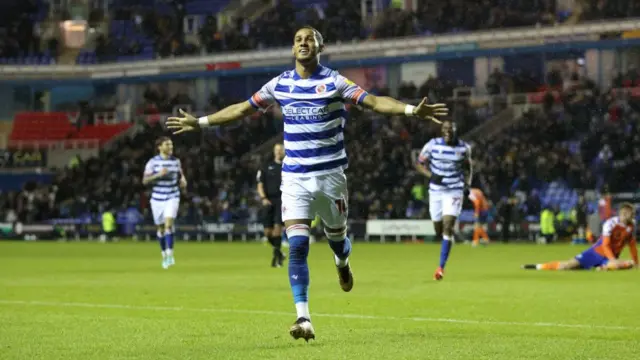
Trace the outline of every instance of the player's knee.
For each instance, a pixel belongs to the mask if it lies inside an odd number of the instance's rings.
[[[164,231],[167,232],[171,232],[173,228],[174,221],[172,218],[168,218],[166,219],[165,220],[164,227]]]
[[[162,226],[157,226],[157,236],[163,236],[165,231],[165,229],[164,225],[160,225]]]
[[[325,234],[327,237],[329,241],[342,241],[346,238],[347,234],[347,230],[346,226],[339,228],[329,228],[325,226],[324,228]]]
[[[294,224],[287,227],[286,231],[289,242],[289,248],[290,258],[294,259],[297,258],[304,258],[308,255],[309,247],[309,226],[305,224]]]

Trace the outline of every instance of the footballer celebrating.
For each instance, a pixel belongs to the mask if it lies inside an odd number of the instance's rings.
[[[174,221],[177,215],[180,201],[180,188],[185,189],[187,185],[186,179],[182,171],[180,160],[173,156],[173,145],[172,140],[167,137],[161,137],[156,140],[156,147],[158,150],[158,154],[149,160],[146,164],[142,181],[144,185],[153,184],[152,193],[150,204],[155,224],[157,228],[157,237],[161,247],[163,260],[161,266],[165,269],[175,264],[173,251],[174,243],[173,231],[174,227]]]
[[[361,105],[381,114],[414,116],[438,122],[437,117],[447,115],[448,111],[445,104],[428,105],[425,98],[416,106],[406,104],[392,98],[374,96],[335,71],[320,64],[318,59],[324,48],[323,37],[315,28],[304,27],[295,32],[292,50],[295,61],[295,69],[284,72],[267,83],[247,101],[232,105],[214,114],[198,119],[182,111],[182,117],[172,117],[167,120],[167,126],[177,134],[203,127],[223,125],[242,118],[260,109],[265,109],[273,103],[278,103],[282,109],[284,124],[284,144],[285,156],[282,167],[282,215],[289,244],[288,274],[298,318],[289,330],[294,339],[302,338],[307,340],[315,338],[308,302],[309,272],[307,261],[309,250],[310,225],[317,213],[323,223],[328,242],[333,252],[340,285],[343,291],[350,292],[354,283],[350,265],[351,243],[347,235],[347,223],[348,205],[347,180],[344,172],[348,165],[343,129],[347,116],[345,102]]]
[[[415,168],[429,179],[429,212],[434,225],[437,238],[442,240],[441,247],[440,263],[434,274],[434,280],[442,280],[444,276],[444,271],[454,239],[454,225],[461,212],[465,189],[470,186],[472,177],[471,146],[457,137],[455,124],[450,121],[444,121],[441,127],[442,137],[431,139],[422,149]]]

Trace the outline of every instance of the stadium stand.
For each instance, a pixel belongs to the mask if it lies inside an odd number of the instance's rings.
[[[592,117],[572,116],[565,103],[559,101],[550,108],[531,110],[511,128],[490,140],[477,140],[474,147],[484,150],[475,153],[476,181],[494,203],[499,203],[500,199],[518,192],[523,215],[538,216],[540,206],[558,206],[566,212],[574,206],[580,189],[595,188],[598,181],[609,184],[613,190],[633,190],[638,184],[606,178],[609,174],[598,164],[603,143],[625,144],[625,140],[639,142],[635,123],[639,115],[635,97],[625,97],[624,107],[629,105],[629,110],[622,119],[612,123],[606,110],[607,99],[614,91],[592,99],[599,104],[596,111],[580,113]],[[417,120],[402,121],[351,108],[351,119],[346,125],[347,151],[351,156],[349,174],[351,188],[350,213],[353,219],[380,219],[423,218],[427,215],[425,204],[413,198],[412,189],[425,181],[413,171],[412,152],[438,133],[437,126],[426,127]],[[187,217],[206,217],[218,220],[249,222],[255,221],[259,208],[253,185],[257,162],[237,163],[239,157],[276,133],[272,115],[263,116],[261,121],[248,121],[250,131],[232,129],[224,133],[176,139],[176,153],[184,158],[185,170],[193,185],[186,212]],[[135,203],[146,216],[145,191],[139,181],[142,163],[153,154],[153,139],[164,132],[159,124],[154,124],[131,139],[121,140],[114,149],[73,169],[64,171],[56,180],[56,200],[60,206],[61,215],[80,215],[85,211],[96,212],[109,207],[121,208]],[[611,156],[620,159],[616,173],[624,180],[637,173],[639,159],[636,151],[615,147]],[[212,153],[225,159],[218,164],[208,156],[193,157],[186,154]],[[533,197],[538,197],[541,205],[526,207]],[[572,112],[592,104],[587,102],[579,106],[573,105]],[[582,139],[582,147],[574,145],[577,139]],[[572,131],[584,127],[585,133]],[[580,124],[585,122],[592,122],[588,127]]]
[[[431,101],[447,101],[460,133],[468,135],[476,149],[476,183],[496,205],[514,197],[522,217],[538,218],[541,207],[552,206],[568,212],[584,190],[636,191],[638,184],[627,180],[638,175],[637,92],[640,76],[632,67],[612,80],[613,89],[601,88],[581,74],[579,65],[557,67],[550,59],[535,58],[530,64],[524,57],[506,56],[486,78],[485,88],[473,88],[473,70],[462,80],[459,69],[468,58],[439,60],[432,74],[417,80],[404,76],[392,85],[369,74],[362,76],[370,92],[382,95],[391,93],[405,100],[428,96]],[[570,11],[557,9],[553,1],[525,2],[485,1],[482,5],[469,1],[423,1],[415,12],[400,10],[383,1],[384,11],[373,21],[363,21],[360,6],[318,0],[305,7],[301,1],[283,1],[255,16],[239,19],[230,26],[218,26],[219,17],[213,16],[227,5],[226,1],[210,2],[192,1],[167,3],[154,7],[154,1],[110,2],[108,35],[98,38],[98,49],[81,51],[77,63],[146,61],[160,57],[284,46],[290,42],[288,34],[299,24],[310,23],[322,31],[329,42],[420,35],[431,35],[617,17],[636,13],[637,7],[615,1],[585,2]],[[147,192],[140,184],[141,166],[153,153],[153,139],[166,132],[156,123],[181,106],[209,113],[246,96],[272,75],[263,74],[246,78],[219,78],[218,95],[207,91],[208,99],[195,99],[196,80],[185,80],[174,89],[167,82],[141,83],[122,91],[114,85],[83,100],[51,103],[56,113],[22,113],[17,116],[8,142],[15,147],[34,141],[41,144],[63,143],[67,149],[86,144],[100,148],[99,156],[72,164],[56,173],[50,185],[29,183],[18,192],[4,192],[2,216],[27,220],[88,215],[95,216],[105,209],[135,208],[148,219]],[[351,106],[352,121],[346,124],[347,151],[350,155],[350,216],[353,220],[426,218],[424,180],[413,171],[414,152],[439,131],[414,120],[383,117]],[[243,126],[176,139],[176,153],[182,157],[190,186],[181,218],[190,221],[206,219],[217,222],[254,223],[259,209],[254,190],[257,161],[253,151],[264,143],[273,143],[282,126],[275,111],[244,120]],[[202,25],[195,33],[183,34],[183,18],[190,16]],[[122,117],[119,102],[128,102],[134,116]],[[79,113],[78,120],[70,121],[69,114]],[[132,134],[111,142],[120,133]],[[28,210],[17,199],[26,199]],[[185,46],[196,38],[198,45]],[[99,22],[102,18],[98,13],[93,20]],[[470,220],[468,211],[461,218]]]
[[[360,3],[351,1],[347,7],[344,2],[335,0],[306,2],[283,0],[255,19],[237,17],[222,25],[215,15],[224,10],[229,1],[175,0],[163,3],[150,0],[137,2],[119,1],[109,2],[108,13],[104,15],[101,8],[93,8],[91,24],[96,41],[78,53],[76,63],[85,64],[140,61],[159,58],[286,46],[292,29],[303,24],[309,24],[319,29],[329,43],[376,38],[467,32],[486,29],[531,26],[634,16],[639,16],[639,7],[633,2],[618,0],[576,2],[573,9],[559,9],[554,1],[511,1],[489,0],[481,2],[471,0],[459,1],[421,1],[416,11],[402,10],[391,6],[390,1],[383,1],[381,15],[372,22],[363,21]],[[48,15],[48,2],[31,0],[18,7],[7,7],[2,14],[13,20],[2,23],[10,25],[4,29],[7,36],[0,46],[0,64],[50,64],[55,62],[59,54],[61,39],[50,34],[45,42],[41,37]],[[197,19],[198,40],[185,36],[185,18]],[[99,24],[108,20],[107,31],[103,33]]]
[[[9,141],[11,146],[22,147],[31,142],[44,146],[51,143],[67,142],[69,147],[73,141],[66,140],[95,140],[97,144],[103,144],[115,136],[132,126],[128,123],[120,123],[114,124],[102,123],[103,119],[99,117],[97,119],[99,123],[89,125],[75,124],[70,120],[68,113],[62,112],[53,113],[28,112],[17,114],[14,121],[14,125],[10,135]]]

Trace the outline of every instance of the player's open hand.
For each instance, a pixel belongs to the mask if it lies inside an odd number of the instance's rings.
[[[179,108],[179,113],[184,116],[180,117],[169,117],[166,122],[167,128],[171,130],[174,135],[199,129],[198,119]]]
[[[430,120],[440,124],[443,122],[437,118],[449,115],[448,114],[448,109],[445,103],[427,104],[428,100],[426,96],[414,109],[414,115],[423,119]]]

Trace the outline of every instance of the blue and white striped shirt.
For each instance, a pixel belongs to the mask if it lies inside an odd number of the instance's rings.
[[[429,183],[429,191],[445,191],[464,190],[465,185],[464,174],[464,168],[465,162],[471,158],[471,146],[462,140],[457,140],[456,145],[447,145],[443,137],[432,139],[424,146],[420,153],[418,161],[423,164],[428,160],[430,171],[443,177],[442,185]]]
[[[171,199],[180,197],[179,182],[182,175],[181,164],[180,160],[173,156],[171,156],[165,159],[158,155],[150,159],[145,166],[144,176],[154,175],[161,172],[162,168],[166,168],[168,171],[167,175],[156,180],[153,186],[151,200],[164,201]]]
[[[284,141],[285,155],[282,168],[283,176],[306,177],[345,171],[348,165],[347,155],[345,150],[343,130],[347,116],[344,104],[345,100],[361,105],[368,93],[357,85],[341,75],[336,71],[320,65],[317,70],[307,79],[301,78],[295,70],[287,71],[272,79],[248,100],[255,108],[265,109],[275,102],[281,106],[284,123]]]

